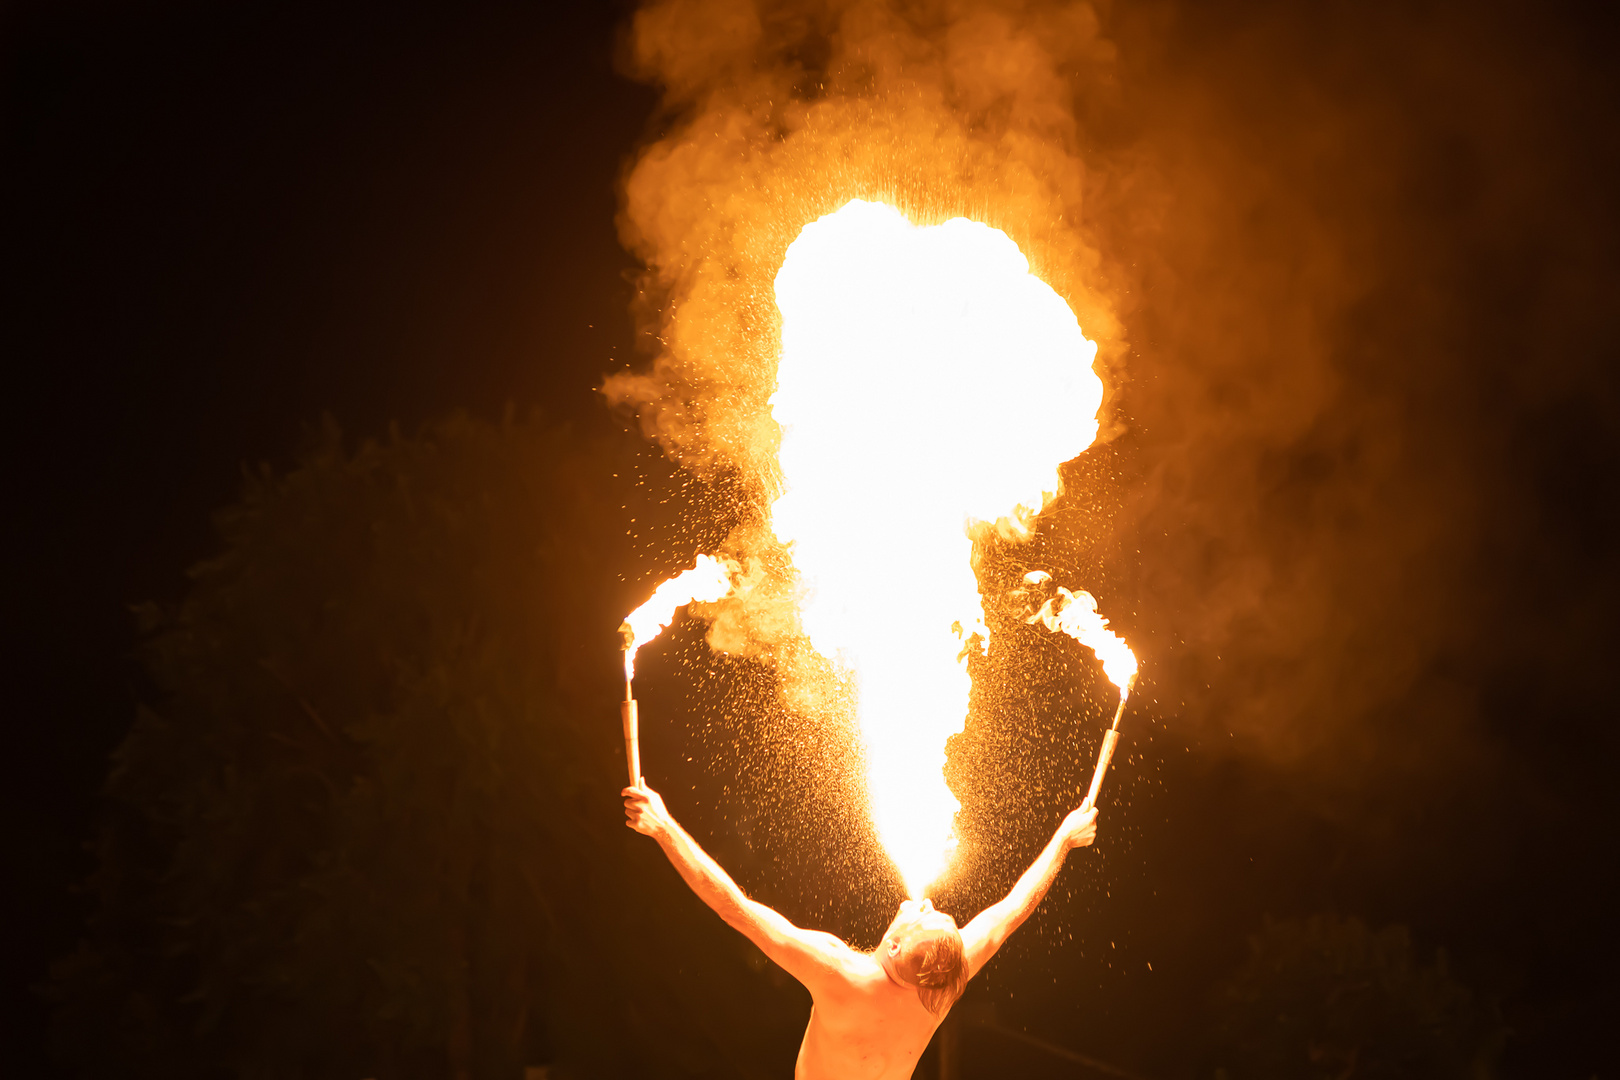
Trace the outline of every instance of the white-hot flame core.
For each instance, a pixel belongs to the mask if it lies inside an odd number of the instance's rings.
[[[631,641],[624,651],[625,676],[627,681],[633,679],[635,657],[640,647],[655,637],[672,622],[678,609],[692,602],[716,602],[730,592],[732,585],[725,563],[709,555],[698,555],[694,567],[660,584],[649,600],[627,616],[625,621],[632,631]]]
[[[782,348],[772,414],[783,430],[779,458],[783,491],[771,510],[775,534],[790,547],[803,586],[803,625],[814,647],[854,676],[874,827],[914,897],[944,871],[954,848],[955,800],[943,777],[946,739],[963,729],[970,693],[965,639],[986,634],[969,530],[974,524],[1036,513],[1060,487],[1057,467],[1085,450],[1095,439],[1103,386],[1091,367],[1096,353],[1064,299],[1030,272],[1027,260],[1004,232],[963,218],[921,228],[887,205],[857,200],[807,226],[789,248],[774,287],[782,318]]]
[[[1065,633],[1093,650],[1103,665],[1105,676],[1125,694],[1138,671],[1137,658],[1126,643],[1108,627],[1108,620],[1100,615],[1095,597],[1083,590],[1076,594],[1059,586],[1057,596],[1047,601],[1038,612],[1027,620],[1031,624],[1041,622],[1051,631]]]

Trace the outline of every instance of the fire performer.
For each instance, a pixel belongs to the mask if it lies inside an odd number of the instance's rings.
[[[1042,901],[1070,849],[1091,845],[1096,835],[1097,810],[1086,804],[1067,815],[1048,844],[1003,900],[984,910],[959,931],[953,916],[936,910],[928,898],[904,901],[875,951],[862,953],[830,933],[802,929],[768,906],[752,900],[671,816],[660,795],[643,782],[622,790],[629,827],[654,839],[695,894],[810,991],[814,1004],[795,1067],[795,1080],[907,1080],[934,1033],[969,982]]]

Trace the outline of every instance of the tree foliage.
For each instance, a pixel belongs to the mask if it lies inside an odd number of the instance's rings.
[[[455,420],[346,452],[335,431],[287,475],[254,474],[240,502],[219,516],[222,553],[193,570],[187,597],[174,609],[140,608],[152,694],[116,755],[93,885],[100,903],[86,942],[56,970],[58,1052],[87,1074],[174,1077],[517,1077],[524,1064],[551,1060],[565,1076],[759,1075],[774,1064],[794,1002],[751,969],[736,942],[621,825],[615,628],[629,595],[618,579],[630,559],[618,506],[617,452],[533,423]],[[727,1002],[748,1003],[766,1022],[727,1025]],[[681,984],[693,979],[715,1000],[698,1014]]]
[[[1221,989],[1219,1036],[1225,1067],[1217,1071],[1241,1080],[1333,1080],[1357,1078],[1486,1078],[1492,1075],[1504,1033],[1493,1014],[1450,974],[1443,951],[1430,966],[1416,961],[1407,927],[1394,926],[1375,932],[1358,920],[1319,914],[1304,921],[1269,921],[1251,938],[1248,960]]]

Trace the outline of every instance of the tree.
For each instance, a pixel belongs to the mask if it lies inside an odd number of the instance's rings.
[[[188,595],[175,609],[140,608],[154,695],[116,754],[94,885],[100,904],[85,945],[57,967],[57,1045],[63,1058],[99,1075],[189,1077],[518,1077],[522,1064],[550,1058],[575,1075],[753,1075],[760,1049],[748,1034],[699,1025],[637,934],[627,897],[662,908],[686,943],[688,977],[707,980],[719,995],[759,999],[760,980],[736,948],[711,948],[724,929],[696,917],[670,874],[635,852],[617,807],[616,625],[628,598],[617,578],[630,559],[617,506],[616,451],[534,423],[454,420],[347,452],[334,431],[288,475],[254,474],[240,503],[220,515],[223,553],[193,570]]]
[[[1407,928],[1395,925],[1375,933],[1358,920],[1320,914],[1304,921],[1268,921],[1251,939],[1248,960],[1220,990],[1220,1021],[1216,1032],[1225,1066],[1217,1072],[1245,1080],[1349,1080],[1353,1078],[1485,1078],[1492,1075],[1505,1033],[1495,1016],[1449,973],[1444,952],[1428,967],[1416,962]]]

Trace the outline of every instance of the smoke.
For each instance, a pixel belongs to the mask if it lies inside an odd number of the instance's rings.
[[[1613,424],[1613,382],[1594,353],[1600,294],[1612,295],[1615,272],[1591,237],[1612,236],[1613,214],[1601,192],[1613,162],[1581,125],[1589,92],[1557,73],[1578,54],[1528,8],[1262,3],[1121,7],[1108,31],[1119,44],[1130,134],[1109,159],[1132,183],[1116,202],[1091,208],[1097,245],[1132,269],[1130,381],[1118,403],[1129,431],[1109,447],[1122,474],[1118,579],[1136,601],[1113,621],[1142,656],[1146,691],[1168,728],[1189,744],[1256,757],[1297,777],[1307,797],[1353,815],[1370,800],[1455,797],[1459,786],[1487,791],[1498,755],[1502,684],[1582,681],[1581,642],[1547,633],[1570,601],[1558,594],[1584,575],[1594,599],[1609,588],[1591,557],[1562,541],[1549,485],[1535,474],[1562,439],[1549,417],[1568,412],[1572,431]],[[1580,505],[1603,499],[1590,453],[1562,457]]]
[[[1561,237],[1572,265],[1594,265],[1577,223],[1610,220],[1599,191],[1535,118],[1581,111],[1577,92],[1553,78],[1554,46],[1520,40],[1505,17],[1347,5],[995,3],[660,1],[639,10],[624,44],[628,69],[663,88],[662,127],[625,176],[622,239],[646,263],[641,311],[660,348],[649,368],[612,377],[604,387],[683,468],[734,482],[741,525],[726,550],[741,561],[781,559],[760,522],[774,492],[777,431],[769,416],[779,329],[771,281],[801,226],[857,197],[891,202],[922,223],[962,214],[1005,230],[1080,317],[1108,391],[1087,476],[1101,479],[1116,507],[1048,516],[1042,565],[1058,570],[1097,553],[1092,575],[1070,581],[1094,590],[1143,661],[1136,699],[1181,739],[1359,783],[1370,775],[1477,757],[1488,612],[1499,610],[1492,560],[1532,549],[1500,507],[1537,501],[1511,443],[1579,392],[1586,371],[1557,347],[1591,321],[1559,297],[1597,294],[1537,246],[1536,234]],[[799,632],[784,590],[721,619],[731,648],[776,648]],[[1513,334],[1487,332],[1511,312]]]
[[[774,386],[778,320],[771,284],[787,247],[805,224],[858,197],[891,203],[922,224],[964,214],[1008,232],[1031,260],[1032,270],[1067,299],[1108,365],[1116,364],[1125,347],[1101,259],[1084,226],[1086,170],[1079,150],[1083,133],[1074,106],[1078,86],[1106,95],[1113,81],[1114,51],[1089,4],[750,3],[745,0],[661,0],[637,12],[627,45],[634,74],[663,86],[669,133],[643,149],[625,183],[622,239],[647,265],[642,295],[662,348],[649,371],[612,377],[604,387],[610,400],[634,408],[646,432],[688,469],[741,472],[761,499],[770,493],[777,434],[765,404]]]
[[[1614,78],[1600,37],[1565,24],[1558,5],[1149,1],[1105,7],[1043,3],[796,4],[654,3],[639,13],[625,47],[633,71],[665,88],[663,126],[626,176],[623,237],[646,262],[644,313],[661,349],[648,370],[611,379],[606,388],[681,465],[741,492],[730,553],[772,565],[768,531],[758,524],[773,492],[776,432],[767,419],[778,333],[771,279],[800,227],[854,197],[893,201],[921,222],[961,213],[1006,230],[1097,341],[1105,387],[1102,441],[1065,472],[1068,495],[1046,512],[1022,566],[981,565],[981,580],[1014,585],[1035,566],[1090,592],[1142,661],[1123,754],[1108,782],[1159,857],[1150,906],[1163,955],[1190,955],[1266,911],[1384,910],[1493,943],[1528,893],[1503,882],[1569,880],[1615,818],[1604,773],[1615,747],[1609,657],[1620,600],[1616,356]],[[959,797],[1009,818],[1019,789],[1055,802],[1073,777],[1040,771],[1059,743],[1041,710],[1083,712],[1049,680],[1037,688],[976,682],[976,717],[1006,712],[1018,731],[969,732],[951,751]],[[790,607],[760,599],[722,617],[732,644],[797,634]],[[1556,927],[1574,889],[1535,887],[1534,902]],[[1019,780],[966,790],[998,767]],[[1503,799],[1534,824],[1502,823]],[[1154,1011],[1143,1044],[1167,1028]],[[1073,645],[1041,636],[1029,651]],[[1078,757],[1084,736],[1059,730]]]
[[[685,468],[704,478],[726,477],[740,504],[725,552],[742,563],[786,565],[763,519],[775,491],[779,431],[766,404],[775,387],[780,322],[772,285],[787,248],[805,225],[859,197],[898,206],[921,225],[964,215],[1008,232],[1031,262],[1031,270],[1063,296],[1098,349],[1098,371],[1118,369],[1127,348],[1115,309],[1116,278],[1090,238],[1086,222],[1088,175],[1081,151],[1086,132],[1076,102],[1113,95],[1115,52],[1090,4],[750,3],[745,0],[662,0],[637,12],[625,43],[625,63],[636,76],[662,87],[665,134],[643,148],[625,181],[621,239],[647,266],[640,289],[641,315],[660,347],[648,369],[611,376],[603,389],[611,402],[634,411],[644,432]],[[794,595],[767,574],[720,611],[710,643],[729,652],[768,653],[780,665],[816,671],[793,656],[801,637]],[[825,686],[789,692],[825,700],[834,690]]]

